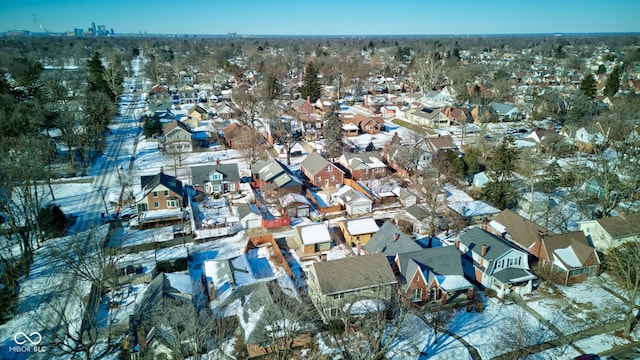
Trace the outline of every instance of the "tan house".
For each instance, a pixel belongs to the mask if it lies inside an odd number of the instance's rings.
[[[293,238],[296,243],[303,250],[302,255],[310,255],[330,250],[331,246],[332,240],[327,227],[324,223],[313,224],[294,227],[294,234]]]
[[[375,221],[372,217],[364,217],[366,218],[351,219],[347,219],[339,222],[339,226],[343,235],[346,244],[352,246],[365,245],[379,229],[379,228]]]
[[[136,207],[139,213],[149,211],[175,209],[181,209],[184,205],[184,189],[181,181],[170,175],[166,174],[161,171],[159,174],[151,176],[141,176],[141,185],[142,191],[136,197]]]
[[[581,222],[579,227],[584,233],[589,243],[599,251],[605,251],[611,248],[617,247],[627,242],[635,242],[640,241],[640,215],[637,214],[623,216],[610,217]]]
[[[307,273],[308,289],[311,300],[325,322],[339,319],[345,321],[356,316],[374,312],[382,312],[386,307],[386,299],[389,299],[398,282],[388,261],[384,254],[371,254],[344,258],[336,260],[318,262],[313,264]]]

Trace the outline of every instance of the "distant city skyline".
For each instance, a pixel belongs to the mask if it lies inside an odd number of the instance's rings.
[[[58,33],[81,28],[86,31],[93,24],[102,25],[118,34],[130,33],[211,35],[233,33],[249,35],[445,35],[567,33],[623,33],[640,31],[637,15],[640,11],[640,0],[615,0],[607,2],[591,0],[541,0],[534,2],[506,0],[451,0],[444,2],[413,0],[398,2],[376,0],[362,1],[348,1],[326,0],[322,2],[279,1],[257,0],[187,3],[163,0],[151,1],[132,1],[116,0],[99,2],[75,0],[35,0],[29,1],[3,0],[0,15],[0,31],[23,30],[34,32],[48,31]]]

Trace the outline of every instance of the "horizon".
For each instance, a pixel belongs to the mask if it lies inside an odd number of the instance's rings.
[[[53,2],[42,0],[21,1],[5,0],[0,19],[4,32],[27,31],[34,33],[63,33],[77,29],[87,30],[92,24],[101,25],[119,35],[155,35],[206,36],[238,34],[244,37],[260,36],[288,37],[369,36],[459,36],[616,33],[622,34],[640,32],[635,16],[640,10],[640,2],[628,0],[615,0],[606,4],[593,0],[569,0],[563,1],[539,0],[535,5],[505,0],[488,0],[481,3],[465,0],[453,0],[444,4],[426,4],[416,0],[408,0],[397,6],[381,0],[342,2],[335,0],[327,0],[320,5],[295,2],[291,0],[272,2],[249,0],[231,3],[209,4],[190,7],[180,7],[167,0],[127,2],[123,0],[114,0],[108,3],[85,3],[74,0],[60,0]]]

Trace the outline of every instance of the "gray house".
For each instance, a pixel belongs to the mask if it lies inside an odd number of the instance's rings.
[[[382,253],[393,259],[398,254],[422,250],[423,248],[411,238],[405,234],[396,226],[391,221],[386,221],[382,226],[363,247],[369,254]]]
[[[215,165],[195,166],[191,168],[191,173],[192,183],[196,189],[200,190],[208,194],[217,193],[225,193],[239,190],[240,181],[240,177],[237,163],[227,164],[220,164],[218,161]]]

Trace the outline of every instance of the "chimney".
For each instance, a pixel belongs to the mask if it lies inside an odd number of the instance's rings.
[[[136,333],[137,341],[140,347],[140,352],[143,352],[146,348],[147,344],[146,339],[146,332],[143,326],[139,326],[137,329]]]
[[[356,255],[360,256],[361,254],[361,249],[362,251],[361,244],[360,240],[357,240],[356,247],[357,251],[356,249]]]
[[[323,253],[320,256],[320,261],[327,261],[327,255]]]
[[[484,256],[485,256],[487,251],[487,248],[486,244],[483,244],[481,248],[481,254],[479,255]]]
[[[396,243],[399,238],[400,233],[399,235],[399,233],[395,233],[393,239],[394,243],[395,241]]]
[[[161,166],[160,171],[161,174],[163,174],[163,166]]]
[[[455,246],[458,250],[460,247],[460,242],[457,238],[454,242],[455,244]]]
[[[216,159],[216,165],[219,166],[220,164],[220,159],[218,159],[220,158]]]

